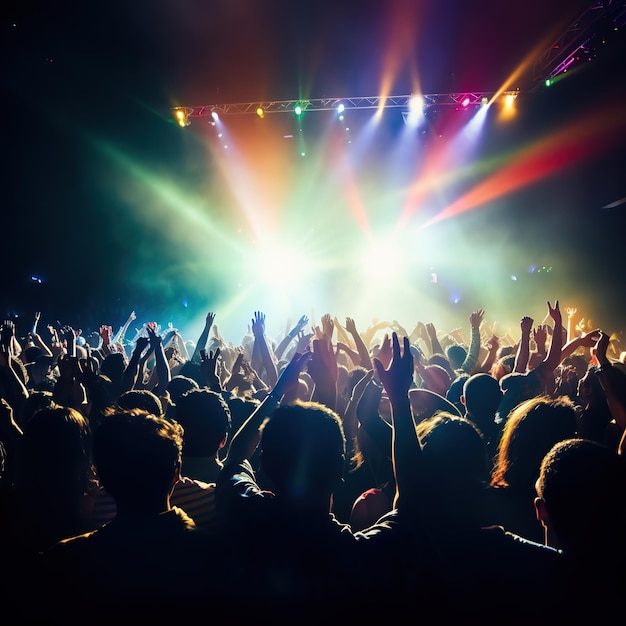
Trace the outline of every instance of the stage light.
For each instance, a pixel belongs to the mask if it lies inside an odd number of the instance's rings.
[[[467,96],[465,96],[461,102],[461,104],[463,107],[467,107],[470,103],[470,98]]]
[[[188,126],[190,123],[186,111],[183,109],[177,109],[175,113],[175,116],[179,125],[179,126],[184,127]]]
[[[218,111],[213,110],[211,113],[213,120],[217,121],[219,120],[219,116],[217,112]]]
[[[481,100],[481,105],[483,106],[487,106],[488,102],[489,102],[488,97],[484,96],[483,96]]]
[[[341,114],[345,109],[345,107],[344,103],[339,103],[337,107],[337,112]]]
[[[264,118],[264,113],[265,113],[263,108],[259,106],[256,110],[256,114],[261,118]]]
[[[408,105],[408,112],[405,116],[403,113],[403,117],[406,124],[411,127],[416,127],[424,120],[425,101],[422,95],[418,94],[414,94],[409,98]]]
[[[295,115],[300,116],[302,113],[302,108],[300,104],[296,104],[298,105],[295,105],[294,110]]]
[[[507,108],[511,108],[513,105],[515,101],[515,95],[511,94],[507,94],[505,97],[504,103]]]
[[[550,87],[553,83],[553,80],[549,78],[545,80],[545,85],[546,87]]]

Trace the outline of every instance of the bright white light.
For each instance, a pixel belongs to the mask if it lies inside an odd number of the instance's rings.
[[[408,265],[408,261],[403,253],[404,248],[396,238],[389,237],[372,241],[367,248],[364,253],[361,260],[361,267],[364,274],[367,278],[384,281],[391,278],[398,279],[402,278]]]
[[[405,120],[410,127],[416,127],[424,120],[424,99],[421,95],[417,94],[411,96],[408,103],[409,112],[405,119]]]
[[[219,116],[217,112],[216,111],[212,111],[211,115],[215,121],[217,121],[219,120]]]
[[[337,109],[338,113],[342,113],[345,109],[345,105],[343,103],[339,103],[337,107]]]
[[[276,241],[264,243],[257,250],[252,252],[252,266],[259,268],[259,275],[267,276],[269,285],[275,282],[276,276],[280,275],[282,284],[288,284],[309,275],[311,271],[311,261],[297,248],[276,240]]]

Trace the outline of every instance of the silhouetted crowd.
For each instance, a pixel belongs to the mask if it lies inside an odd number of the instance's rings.
[[[446,623],[468,618],[533,624],[572,619],[606,623],[622,608],[626,546],[626,355],[617,336],[576,323],[576,309],[567,308],[565,320],[557,300],[540,323],[521,315],[519,329],[500,336],[478,308],[451,331],[420,320],[407,330],[397,321],[377,321],[359,330],[354,319],[323,315],[319,322],[287,320],[282,335],[268,336],[264,312],[255,310],[240,341],[226,341],[209,311],[199,337],[190,340],[171,324],[141,323],[133,311],[116,333],[108,324],[87,335],[69,325],[45,325],[38,312],[28,329],[6,319],[0,329],[0,482],[3,613],[17,623],[27,619],[86,624],[131,618],[157,623],[196,619],[231,619],[234,623],[400,619]]]

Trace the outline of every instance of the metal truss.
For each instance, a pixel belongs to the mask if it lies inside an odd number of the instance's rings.
[[[591,3],[565,32],[536,61],[533,68],[533,80],[538,84],[554,78],[567,70],[573,63],[582,58],[589,61],[595,57],[599,40],[603,40],[609,31],[622,27],[626,22],[626,3],[622,0],[596,0]]]
[[[410,108],[414,95],[392,96],[378,96],[289,100],[279,101],[260,101],[243,103],[215,104],[196,106],[179,106],[171,108],[174,114],[178,119],[209,117],[215,114],[220,115],[236,115],[257,114],[262,110],[263,115],[274,113],[294,113],[296,107],[300,106],[303,111],[313,111],[336,110],[342,104],[345,110],[354,109]],[[475,92],[447,94],[421,94],[421,105],[426,108],[434,106],[448,106],[467,107],[481,105],[491,101],[496,97],[517,96],[520,91],[508,91],[497,93]]]

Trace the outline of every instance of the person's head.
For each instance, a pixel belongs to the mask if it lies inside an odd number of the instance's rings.
[[[24,366],[27,377],[27,384],[29,388],[39,390],[52,390],[54,386],[53,370],[55,358],[45,353],[42,349],[37,346],[30,346],[24,350]]]
[[[231,394],[230,396],[226,396],[225,400],[230,410],[231,422],[230,428],[231,432],[236,432],[258,406],[261,402],[251,397],[244,397]]]
[[[334,489],[341,479],[345,460],[345,438],[340,419],[336,413],[324,405],[314,402],[299,402],[289,405],[280,405],[263,427],[260,446],[261,450],[261,462],[264,473],[274,484],[277,496],[295,501],[330,497]]]
[[[546,542],[576,556],[582,556],[595,553],[616,554],[618,545],[623,552],[625,544],[624,531],[626,523],[626,461],[613,449],[587,439],[573,438],[556,443],[543,458],[535,487],[537,495],[535,502],[538,517],[544,526],[546,534]]]
[[[582,378],[585,374],[588,368],[589,364],[589,360],[586,356],[579,354],[572,354],[564,359],[562,362],[562,366],[572,366],[576,373],[578,379]]]
[[[463,388],[462,401],[465,407],[468,417],[477,423],[480,429],[486,422],[493,422],[502,399],[502,392],[498,382],[492,375],[485,373],[478,373],[469,377],[464,381]]]
[[[94,457],[101,484],[116,501],[118,512],[145,513],[159,513],[169,508],[169,496],[180,475],[183,435],[182,428],[179,424],[151,414],[141,409],[121,410],[115,409],[108,413],[94,434]]]
[[[583,407],[586,407],[592,405],[606,405],[606,395],[600,383],[599,379],[595,374],[593,368],[588,368],[585,374],[579,379],[577,389],[577,395]]]
[[[493,486],[508,486],[527,491],[533,490],[542,459],[552,446],[560,441],[574,437],[576,433],[577,419],[575,407],[572,401],[566,397],[552,399],[546,396],[540,396],[522,402],[511,411],[502,431],[491,481]]]
[[[100,372],[107,377],[116,385],[121,381],[123,375],[128,362],[126,355],[122,352],[114,352],[109,354],[105,357],[100,365]]]
[[[429,481],[438,486],[468,485],[484,487],[489,479],[488,470],[488,460],[485,445],[475,424],[463,417],[440,410],[437,414],[420,422],[416,428],[422,451],[422,458]]]
[[[498,410],[498,418],[505,421],[514,407],[527,400],[540,396],[542,390],[541,379],[537,374],[537,370],[533,370],[523,373],[513,372],[506,374],[499,379],[499,383],[502,394],[502,398]]]
[[[159,397],[148,389],[132,389],[121,394],[117,400],[116,404],[119,409],[123,410],[136,409],[140,409],[157,416],[163,416],[164,412],[162,403]]]
[[[36,412],[41,409],[53,406],[59,406],[54,403],[52,391],[43,390],[41,391],[31,391],[22,405],[18,417],[18,423],[23,429]]]
[[[86,418],[76,409],[51,404],[36,411],[24,426],[16,456],[15,479],[16,486],[27,498],[36,497],[42,506],[55,502],[55,507],[64,508],[73,513],[84,495],[92,487],[95,476],[92,453],[92,431]]]
[[[420,422],[416,428],[421,447],[424,476],[428,476],[424,486],[425,508],[431,510],[427,513],[437,518],[443,524],[450,525],[469,521],[473,524],[477,519],[481,495],[489,479],[488,455],[486,445],[480,433],[474,424],[465,418],[445,411],[440,412]]]
[[[423,382],[422,387],[443,397],[445,397],[450,386],[451,382],[451,376],[442,366],[436,365],[427,365],[419,372]]]
[[[469,378],[469,374],[460,374],[452,381],[446,393],[446,399],[455,405],[462,415],[465,413],[465,407],[462,402],[464,383]]]
[[[229,407],[222,395],[207,388],[199,388],[187,391],[180,397],[176,407],[176,421],[184,428],[184,438],[183,453],[184,457],[214,457],[226,443],[231,427],[231,415]]]
[[[463,363],[467,355],[467,349],[461,345],[457,344],[453,344],[448,346],[446,350],[446,356],[453,370],[459,369]]]
[[[435,353],[428,357],[425,364],[426,366],[435,365],[442,367],[448,374],[451,380],[455,375],[453,369],[447,357],[443,354],[439,353]]]
[[[513,370],[515,362],[515,353],[509,353],[502,356],[495,361],[490,370],[490,374],[497,380],[499,380],[504,376],[511,373]]]
[[[199,384],[193,379],[185,375],[178,374],[171,378],[167,385],[167,389],[172,403],[176,405],[181,396],[186,392],[191,390],[200,388]]]

